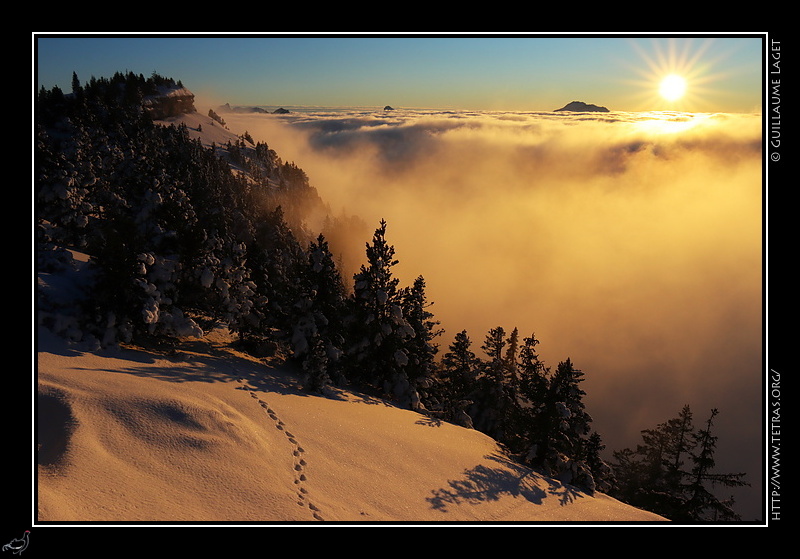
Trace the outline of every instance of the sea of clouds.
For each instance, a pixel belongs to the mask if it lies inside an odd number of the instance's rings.
[[[745,471],[757,491],[761,482],[762,324],[762,215],[764,188],[762,170],[762,118],[754,114],[494,112],[427,110],[290,108],[289,115],[232,113],[222,115],[232,130],[245,130],[303,169],[333,210],[360,217],[371,227],[366,236],[339,250],[362,250],[381,218],[388,222],[387,237],[397,250],[397,273],[404,285],[424,275],[432,310],[446,331],[439,344],[444,352],[458,330],[467,329],[477,354],[488,328],[499,326],[541,339],[540,354],[552,368],[568,357],[585,373],[586,406],[609,451],[637,444],[640,431],[676,416],[684,404],[690,405],[700,426],[713,406],[718,408],[718,462],[725,471]],[[746,493],[747,520],[760,515]]]

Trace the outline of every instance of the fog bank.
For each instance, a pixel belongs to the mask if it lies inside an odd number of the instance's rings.
[[[351,242],[361,252],[381,218],[388,220],[387,239],[396,247],[401,283],[408,286],[418,274],[425,277],[432,310],[446,331],[439,344],[444,352],[458,330],[467,329],[477,354],[488,329],[499,325],[541,339],[540,354],[552,368],[568,356],[586,375],[587,408],[609,451],[637,444],[640,431],[677,415],[684,403],[690,405],[700,426],[713,406],[719,408],[717,461],[721,470],[746,472],[757,493],[761,479],[762,263],[762,144],[760,115],[649,113],[487,113],[361,109],[352,111],[294,111],[288,115],[222,114],[231,131],[248,132],[303,169],[333,210],[359,215],[369,226],[368,236]],[[742,513],[746,520],[760,515],[750,502]]]

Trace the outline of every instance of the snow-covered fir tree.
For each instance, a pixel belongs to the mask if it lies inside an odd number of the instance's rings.
[[[444,420],[470,428],[474,427],[472,419],[467,411],[473,403],[472,394],[476,389],[477,377],[480,366],[480,360],[471,349],[471,341],[466,330],[462,330],[456,334],[446,353],[442,357],[435,389],[436,396],[439,401],[438,413]]]
[[[508,444],[516,450],[527,451],[532,445],[536,445],[546,438],[545,415],[547,393],[549,384],[549,371],[540,359],[536,348],[540,342],[533,334],[522,339],[517,356],[518,390],[516,396],[519,403],[513,429]]]
[[[250,336],[255,338],[267,336],[273,336],[282,341],[289,341],[294,333],[297,310],[297,305],[301,305],[306,295],[306,253],[285,219],[282,207],[278,206],[264,216],[254,227],[254,242],[249,258],[260,294],[268,300],[263,319],[256,331],[251,331]]]
[[[587,441],[585,447],[584,460],[591,474],[594,489],[607,494],[614,487],[614,474],[613,469],[607,461],[602,458],[602,452],[605,448],[600,435],[598,432],[592,432]]]
[[[311,242],[308,249],[307,269],[304,274],[306,288],[295,306],[296,311],[292,340],[294,356],[301,361],[303,370],[307,376],[305,383],[310,390],[320,391],[330,383],[341,384],[346,380],[341,369],[341,359],[345,338],[344,324],[346,310],[346,291],[340,274],[326,240],[323,234],[319,234],[316,240]]]
[[[515,415],[516,397],[514,384],[512,378],[515,366],[513,357],[516,351],[516,328],[511,336],[507,337],[504,327],[499,326],[491,329],[487,334],[482,347],[487,359],[482,365],[476,388],[472,396],[473,403],[469,412],[472,417],[475,428],[503,442],[508,439],[513,429],[513,419]]]
[[[555,372],[550,376],[542,414],[544,440],[536,442],[529,451],[528,460],[549,474],[565,482],[581,486],[594,487],[589,469],[584,460],[586,440],[590,432],[591,417],[585,410],[583,399],[585,393],[580,387],[583,377],[583,372],[573,366],[572,361],[568,359],[559,363]]]
[[[433,385],[436,366],[435,358],[438,353],[438,345],[435,341],[443,332],[433,314],[429,309],[433,304],[428,301],[426,293],[426,284],[423,276],[418,276],[411,287],[403,289],[401,295],[401,303],[404,317],[414,332],[414,336],[406,341],[405,347],[409,362],[406,368],[406,374],[413,390],[420,399],[412,401],[412,409],[420,410],[430,405],[435,405],[435,402],[429,399]]]
[[[395,258],[395,248],[386,241],[386,222],[382,219],[374,234],[372,242],[366,245],[367,261],[354,276],[354,286],[352,298],[352,314],[350,318],[349,339],[347,348],[348,370],[351,379],[358,383],[378,389],[405,405],[410,405],[415,396],[407,374],[409,359],[407,341],[417,335],[403,314],[403,304],[399,282],[393,272],[393,267],[399,263]]]

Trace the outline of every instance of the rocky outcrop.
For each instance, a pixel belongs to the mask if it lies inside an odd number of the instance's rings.
[[[606,107],[589,104],[579,101],[574,101],[569,103],[563,107],[554,111],[557,112],[562,111],[583,112],[610,112]]]
[[[232,113],[254,113],[269,114],[269,111],[260,107],[252,107],[232,106],[228,103],[224,104],[217,109],[221,112]]]
[[[228,103],[226,103],[218,108],[219,112],[232,113],[248,113],[271,114],[290,114],[290,111],[282,107],[276,109],[271,112],[264,108],[255,106],[232,106]]]
[[[143,100],[143,107],[150,117],[155,120],[159,120],[182,114],[195,112],[194,101],[194,94],[184,87],[159,88],[158,94],[146,96]]]

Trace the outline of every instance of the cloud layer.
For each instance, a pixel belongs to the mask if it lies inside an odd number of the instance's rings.
[[[488,329],[498,325],[540,338],[541,355],[552,368],[568,357],[586,373],[587,406],[609,450],[636,445],[640,432],[676,415],[684,404],[690,404],[700,425],[711,407],[720,408],[718,461],[731,470],[747,470],[751,483],[760,482],[760,419],[762,355],[762,145],[760,115],[651,113],[566,114],[554,113],[481,113],[430,111],[366,111],[294,112],[289,115],[224,115],[232,130],[246,130],[304,169],[325,201],[376,226],[382,217],[388,221],[387,237],[397,250],[400,280],[408,286],[418,274],[425,277],[433,310],[447,332],[440,342],[444,350],[457,332],[467,328],[477,352]],[[370,237],[352,241],[359,251]]]

